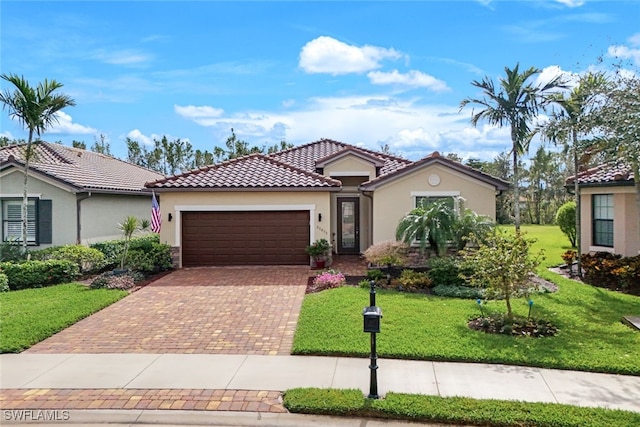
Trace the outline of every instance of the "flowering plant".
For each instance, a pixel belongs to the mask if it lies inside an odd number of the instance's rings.
[[[313,280],[313,286],[315,290],[321,290],[335,288],[346,284],[345,276],[341,273],[333,270],[326,270],[316,276]]]

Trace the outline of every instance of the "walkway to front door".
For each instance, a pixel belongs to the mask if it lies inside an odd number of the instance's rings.
[[[245,267],[191,268],[178,270],[152,283],[112,305],[28,349],[28,353],[191,353],[285,355],[290,353],[297,321],[309,275],[309,266],[251,266]]]

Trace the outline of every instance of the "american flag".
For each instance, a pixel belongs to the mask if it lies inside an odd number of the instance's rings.
[[[152,197],[152,201],[151,224],[151,230],[156,233],[160,233],[161,227],[161,221],[162,223],[160,208],[156,198],[155,193],[153,193]]]

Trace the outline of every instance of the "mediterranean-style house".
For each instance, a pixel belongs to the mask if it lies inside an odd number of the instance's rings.
[[[180,267],[216,265],[279,264],[309,264],[309,258],[305,252],[306,246],[318,239],[328,239],[337,254],[359,254],[372,244],[395,238],[395,230],[401,218],[423,198],[450,198],[456,207],[463,199],[465,207],[495,219],[495,195],[509,187],[507,182],[443,157],[436,152],[418,161],[411,161],[395,156],[327,139],[317,141],[268,155],[254,154],[151,182],[146,186],[161,195],[163,222],[160,239],[172,246]]]
[[[34,152],[30,163],[28,181],[28,245],[35,249],[67,244],[85,244],[122,237],[117,225],[128,215],[149,219],[151,211],[151,191],[143,186],[147,182],[161,179],[163,175],[109,156],[53,143],[38,142],[33,144]],[[11,145],[0,148],[0,197],[2,229],[2,241],[22,240],[22,208],[24,181],[24,161],[25,145]]]
[[[630,167],[624,165],[604,164],[579,173],[577,177],[580,190],[581,204],[580,214],[581,222],[581,253],[598,252],[610,252],[626,256],[634,256],[640,254],[640,233],[638,205],[636,201],[636,193],[634,177]],[[574,187],[575,176],[566,179],[567,188],[572,191]]]

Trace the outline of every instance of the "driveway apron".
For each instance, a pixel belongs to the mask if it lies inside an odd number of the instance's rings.
[[[142,288],[121,300],[28,349],[26,353],[187,353],[285,355],[290,354],[294,334],[309,274],[309,266],[248,266],[240,267],[188,268],[175,271]]]

